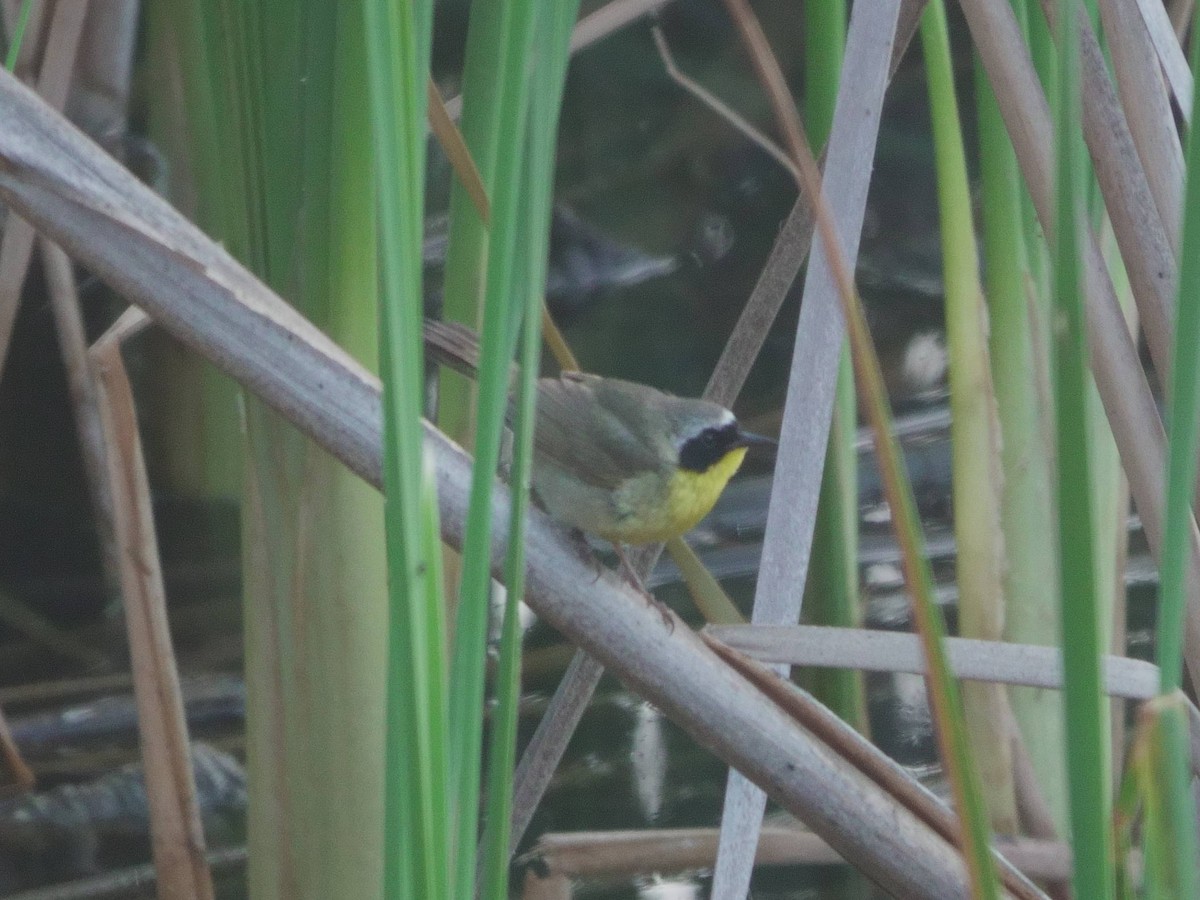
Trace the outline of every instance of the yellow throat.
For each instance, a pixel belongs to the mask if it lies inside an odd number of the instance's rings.
[[[616,532],[600,535],[609,540],[632,544],[640,544],[665,541],[686,533],[709,513],[731,478],[738,470],[747,452],[747,447],[735,447],[702,473],[677,467],[672,474],[663,498],[648,509],[638,509]],[[647,504],[636,504],[641,507]]]

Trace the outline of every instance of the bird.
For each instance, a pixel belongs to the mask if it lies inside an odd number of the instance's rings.
[[[776,446],[772,439],[744,430],[730,409],[709,400],[676,396],[647,385],[600,375],[565,370],[561,375],[538,378],[531,485],[538,504],[555,520],[575,530],[610,541],[623,567],[643,593],[649,595],[627,562],[621,546],[667,541],[691,530],[710,511],[752,446]],[[472,330],[456,323],[425,319],[424,342],[432,357],[470,375],[478,368],[478,341]]]
[[[732,411],[710,401],[675,396],[643,384],[591,374],[568,372],[538,381],[532,483],[540,502],[553,519],[617,544],[638,545],[670,540],[689,531],[710,511],[752,445],[773,443],[768,439],[741,429]]]

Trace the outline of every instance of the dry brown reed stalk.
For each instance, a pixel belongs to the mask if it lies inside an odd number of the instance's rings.
[[[669,4],[673,0],[613,0],[580,19],[573,32],[570,47],[572,54],[598,41],[642,17],[655,14],[662,8]]]
[[[1160,216],[1126,120],[1109,77],[1106,61],[1086,10],[1080,6],[1078,18],[1084,134],[1107,213],[1124,263],[1154,364],[1163,382],[1168,382],[1173,339],[1174,295],[1178,267],[1175,250],[1179,244],[1180,219],[1166,223]],[[1048,19],[1052,18],[1054,4],[1049,0],[1041,0]]]
[[[121,338],[138,327],[126,314],[90,350],[99,388],[103,430],[106,439],[109,487],[113,498],[113,522],[119,550],[119,572],[130,652],[151,829],[152,849],[158,880],[158,896],[167,900],[212,900],[212,878],[204,856],[205,842],[196,796],[184,708],[171,639],[149,488],[132,393],[121,355]],[[139,309],[130,311],[148,322]]]
[[[799,183],[797,200],[781,228],[757,282],[715,367],[705,392],[706,398],[731,406],[739,393],[786,296],[809,252],[813,229],[811,206]],[[927,0],[903,0],[889,66],[889,83],[914,36]]]
[[[427,81],[428,115],[430,129],[445,153],[459,181],[463,186],[485,225],[490,222],[490,206],[489,199],[474,160],[448,110],[435,83],[431,78]]]
[[[88,8],[88,0],[56,3],[48,34],[46,48],[37,82],[37,91],[54,109],[61,110],[64,106]],[[0,375],[3,371],[34,243],[35,231],[31,225],[11,213],[4,224],[3,235],[0,239]]]
[[[871,630],[817,626],[721,626],[707,626],[703,635],[761,662],[793,666],[857,668],[866,671],[925,673],[916,635]],[[956,678],[1062,690],[1061,651],[1052,647],[950,637],[946,639],[946,650]],[[1158,695],[1159,671],[1152,663],[1112,654],[1103,660],[1105,691],[1115,700],[1145,701]],[[1192,722],[1200,724],[1200,712],[1190,700],[1185,703]],[[1193,758],[1194,772],[1200,777],[1200,756]],[[1013,736],[1023,755],[1019,734]],[[1123,710],[1117,707],[1113,714],[1120,719]]]
[[[519,861],[546,878],[628,878],[712,868],[718,842],[717,829],[695,828],[592,832],[561,832],[544,834]],[[844,860],[815,834],[797,827],[768,826],[763,828],[755,859],[755,866],[844,865]],[[997,848],[1028,878],[1052,882],[1070,880],[1071,849],[1060,841],[1017,839],[997,841]]]
[[[105,574],[112,590],[119,584],[118,564],[113,522],[113,501],[108,478],[107,446],[99,403],[99,388],[89,359],[85,328],[72,264],[66,254],[51,242],[43,240],[40,246],[61,355],[64,364],[82,458],[90,492]]]
[[[784,663],[797,666],[854,667],[868,671],[909,672],[923,675],[926,671],[917,637],[909,633],[823,626],[795,625],[791,626],[709,626],[704,631],[736,650],[765,663]],[[948,637],[944,646],[957,678],[1061,690],[1063,686],[1061,651],[1055,647],[953,637]],[[1160,681],[1159,668],[1150,662],[1119,656],[1108,656],[1103,659],[1104,690],[1115,698],[1145,700],[1157,695]]]
[[[1117,0],[1101,0],[1099,6],[1122,107],[1161,220],[1165,224],[1173,252],[1179,252],[1179,229],[1170,223],[1181,222],[1184,169],[1182,148],[1162,71],[1145,23],[1134,4]]]
[[[564,754],[571,737],[575,732],[604,672],[604,665],[593,657],[581,651],[576,650],[514,771],[513,782],[513,815],[509,849],[510,855],[515,852]]]
[[[22,793],[32,790],[36,782],[36,777],[32,769],[25,761],[14,739],[7,721],[2,709],[0,709],[0,754],[12,779],[11,783],[0,786],[0,792],[6,793],[15,788],[16,792]]]
[[[765,152],[790,174],[794,181],[799,185],[801,178],[799,171],[786,154],[770,139],[717,97],[678,68],[662,30],[657,24],[651,28],[656,48],[665,70],[669,77],[725,121],[738,132]]]
[[[1194,0],[1168,0],[1167,4],[1153,0],[1135,0],[1150,37],[1165,77],[1185,121],[1190,125],[1194,77],[1183,49],[1188,39],[1188,32],[1194,7]]]

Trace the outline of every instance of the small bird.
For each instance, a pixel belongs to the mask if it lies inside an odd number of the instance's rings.
[[[571,527],[612,542],[627,573],[632,575],[620,546],[666,541],[693,528],[712,508],[752,445],[776,445],[774,440],[742,430],[732,412],[708,400],[677,397],[643,384],[590,374],[567,372],[538,380],[532,484],[537,499],[551,517]],[[476,336],[462,325],[426,320],[424,341],[436,359],[470,374],[477,370],[478,348]]]
[[[688,532],[709,512],[752,445],[775,443],[741,429],[731,411],[706,400],[677,397],[638,383],[568,371],[556,378],[539,378],[534,445],[533,488],[551,517],[616,544],[643,544],[667,540]]]

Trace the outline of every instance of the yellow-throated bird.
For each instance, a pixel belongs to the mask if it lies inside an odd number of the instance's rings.
[[[639,383],[588,374],[570,372],[538,380],[532,480],[535,494],[547,513],[561,522],[612,542],[621,557],[620,544],[643,544],[671,539],[689,531],[710,511],[752,444],[775,445],[774,441],[742,430],[730,410],[707,400],[677,397]],[[478,340],[470,330],[458,324],[426,320],[424,341],[435,359],[473,375],[478,363]]]

